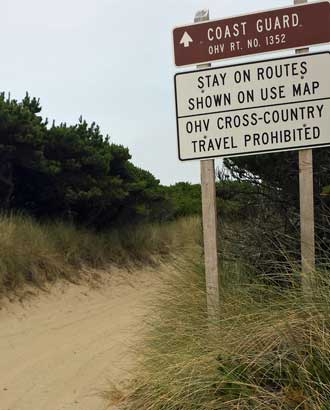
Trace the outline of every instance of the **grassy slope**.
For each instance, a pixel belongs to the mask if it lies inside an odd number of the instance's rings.
[[[247,280],[242,274],[227,272],[226,288],[221,297],[219,320],[208,322],[206,314],[203,275],[198,260],[190,260],[176,269],[176,273],[169,278],[163,294],[155,304],[147,333],[142,347],[143,357],[137,369],[137,380],[133,381],[129,396],[123,400],[125,410],[197,410],[234,409],[241,410],[298,409],[325,410],[330,409],[330,281],[328,274],[320,274],[309,297],[302,295],[299,289],[282,290]]]
[[[26,283],[33,283],[39,286],[48,281],[52,281],[58,278],[64,278],[75,281],[79,276],[82,267],[105,268],[112,263],[122,266],[133,264],[146,264],[155,263],[161,259],[169,257],[174,249],[179,252],[186,244],[186,238],[185,231],[192,221],[180,221],[176,223],[163,225],[150,225],[131,228],[127,227],[102,234],[74,227],[64,223],[57,223],[41,224],[28,217],[16,215],[10,216],[0,216],[0,295],[15,289]],[[198,220],[193,226],[199,226]]]
[[[281,290],[249,281],[240,273],[226,271],[226,289],[221,297],[220,318],[214,322],[208,322],[206,314],[203,274],[201,266],[200,223],[199,219],[189,219],[162,226],[153,225],[122,229],[104,234],[94,233],[61,223],[39,224],[29,218],[21,216],[1,216],[0,221],[0,292],[5,293],[27,283],[41,284],[60,278],[77,279],[82,266],[104,268],[111,264],[124,265],[154,263],[164,259],[174,267],[154,308],[142,349],[144,357],[138,368],[138,379],[132,383],[131,393],[125,402],[126,410],[149,410],[282,409],[329,410],[330,404],[330,281],[327,273],[320,274],[311,294],[304,297],[298,289]]]

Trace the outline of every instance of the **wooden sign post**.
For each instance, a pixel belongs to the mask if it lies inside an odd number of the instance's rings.
[[[313,177],[313,153],[312,149],[308,149],[299,151],[299,175],[300,209],[301,253],[302,286],[305,293],[308,293],[311,286],[312,273],[315,271],[315,239],[314,216],[314,200]],[[296,50],[296,54],[308,53],[310,49],[306,48],[307,49]],[[293,0],[296,5],[307,3],[307,0]]]
[[[217,220],[216,199],[215,170],[214,159],[200,161],[201,168],[202,209],[203,230],[204,250],[205,272],[207,299],[207,306],[209,317],[211,319],[216,317],[219,307],[219,277],[218,266],[217,243]],[[196,13],[194,21],[199,22],[209,20],[209,10],[202,10]],[[197,68],[205,68],[210,67],[210,64],[202,64],[197,66]]]
[[[312,148],[330,146],[330,82],[327,74],[330,69],[330,52],[307,54],[309,46],[330,43],[330,1],[322,1],[308,4],[308,0],[294,0],[294,6],[219,20],[210,21],[208,10],[199,11],[195,17],[194,24],[175,28],[173,32],[173,39],[175,62],[177,66],[197,65],[197,70],[177,73],[174,78],[179,160],[201,160],[201,176],[205,267],[208,311],[211,318],[216,316],[219,306],[219,279],[217,249],[217,220],[214,158],[259,154],[284,151],[299,150],[299,175],[300,197],[302,284],[304,291],[308,294],[315,269],[315,250]],[[210,68],[210,61],[288,49],[296,49],[297,56],[284,57],[261,61]]]

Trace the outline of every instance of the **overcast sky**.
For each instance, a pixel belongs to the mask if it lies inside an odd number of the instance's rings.
[[[196,10],[209,8],[211,18],[220,18],[278,7],[292,5],[291,1],[279,0],[73,0],[0,0],[1,23],[0,27],[1,51],[0,78],[2,91],[11,92],[12,97],[20,99],[27,91],[33,96],[40,98],[44,116],[59,122],[75,123],[81,114],[87,121],[99,124],[103,133],[110,135],[113,142],[127,146],[130,150],[134,164],[151,171],[164,185],[183,180],[194,182],[199,181],[199,161],[180,163],[177,157],[173,81],[173,74],[179,70],[174,67],[172,45],[172,27],[192,22]]]

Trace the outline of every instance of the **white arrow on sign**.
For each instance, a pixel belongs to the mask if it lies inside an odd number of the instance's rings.
[[[179,43],[184,45],[184,47],[189,47],[190,43],[194,41],[193,40],[187,32],[184,32],[184,33],[180,41],[181,42]]]

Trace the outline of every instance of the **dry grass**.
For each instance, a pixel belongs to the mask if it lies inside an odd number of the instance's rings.
[[[221,297],[219,318],[214,321],[208,321],[206,313],[203,274],[197,260],[176,267],[176,273],[171,274],[160,298],[155,303],[142,348],[143,358],[137,368],[137,379],[131,382],[129,395],[122,400],[122,407],[127,410],[250,410],[255,409],[266,410],[279,409],[330,410],[330,278],[328,273],[317,274],[311,293],[306,297],[299,288],[284,289],[248,280],[241,268],[232,276],[227,273],[227,286]]]
[[[127,227],[102,233],[98,233],[75,227],[69,224],[58,222],[42,224],[28,217],[19,215],[1,215],[0,220],[0,294],[16,289],[26,283],[35,284],[41,286],[48,281],[53,281],[59,278],[65,278],[71,280],[78,280],[82,267],[99,268],[105,268],[111,265],[125,266],[135,264],[155,264],[171,256],[174,251],[179,252],[188,246],[186,231],[190,225],[200,229],[198,220],[193,219],[162,225],[147,225],[132,227]]]

